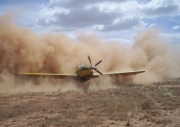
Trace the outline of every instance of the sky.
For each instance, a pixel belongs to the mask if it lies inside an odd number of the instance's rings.
[[[0,15],[11,13],[15,17],[15,21],[18,25],[22,26],[26,26],[30,28],[34,31],[38,33],[45,33],[49,32],[58,33],[64,33],[70,37],[75,38],[77,33],[81,31],[95,34],[106,40],[117,40],[126,43],[131,43],[134,39],[137,34],[144,31],[148,29],[154,28],[159,30],[161,35],[171,43],[180,45],[180,0],[0,0]]]

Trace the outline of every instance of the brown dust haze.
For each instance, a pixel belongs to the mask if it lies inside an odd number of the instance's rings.
[[[59,80],[53,80],[43,79],[38,85],[33,82],[29,81],[17,83],[14,74],[20,72],[35,72],[58,73],[74,73],[76,65],[81,62],[86,65],[90,65],[87,58],[88,54],[91,57],[93,64],[102,59],[102,63],[98,65],[98,69],[102,72],[120,72],[141,70],[145,70],[147,72],[129,78],[125,78],[125,80],[129,80],[135,83],[145,83],[164,80],[165,79],[175,77],[179,77],[180,73],[180,59],[177,57],[180,53],[174,53],[170,48],[166,41],[159,34],[157,30],[151,29],[137,35],[134,40],[130,45],[115,41],[106,41],[93,34],[88,34],[84,32],[77,32],[76,39],[72,39],[64,34],[51,34],[51,33],[40,35],[34,32],[30,29],[26,27],[22,27],[15,24],[13,22],[9,16],[1,16],[0,19],[0,93],[11,93],[28,92],[45,91],[49,92],[59,90],[59,91],[78,90],[80,89],[71,81],[65,83]],[[120,77],[114,82],[111,77],[101,78],[101,83],[97,84],[91,83],[89,90],[90,89],[102,89],[115,87],[121,83],[124,78]],[[116,82],[116,86],[112,84]]]

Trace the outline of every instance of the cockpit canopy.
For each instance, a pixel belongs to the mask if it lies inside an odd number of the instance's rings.
[[[76,67],[81,68],[84,66],[81,62],[79,65],[78,63],[78,66]]]

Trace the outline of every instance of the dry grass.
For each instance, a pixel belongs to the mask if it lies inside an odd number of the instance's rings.
[[[106,121],[114,121],[113,124],[117,125],[124,121],[127,123],[127,117],[129,124],[133,124],[131,121],[132,119],[140,121],[147,120],[154,124],[161,124],[166,125],[174,123],[172,119],[168,118],[164,118],[163,112],[179,110],[180,100],[180,88],[177,80],[173,80],[170,84],[174,84],[169,87],[163,86],[167,83],[154,83],[147,86],[143,85],[137,85],[121,86],[117,89],[113,89],[96,91],[91,91],[91,94],[73,92],[61,93],[57,94],[53,93],[47,95],[46,93],[26,94],[17,95],[9,96],[0,96],[0,124],[3,126],[31,126],[35,125],[43,127],[52,126],[84,126],[90,127],[96,125],[100,126],[105,124],[112,125]],[[131,112],[131,118],[128,118],[128,113]],[[139,117],[141,113],[144,117]]]

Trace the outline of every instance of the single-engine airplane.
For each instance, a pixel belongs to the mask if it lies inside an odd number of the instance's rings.
[[[127,76],[139,74],[144,72],[146,71],[138,71],[122,72],[106,73],[102,73],[98,70],[97,70],[96,66],[100,64],[103,61],[101,60],[94,65],[92,65],[91,59],[88,55],[89,63],[90,61],[90,66],[84,66],[84,65],[80,63],[76,68],[76,73],[74,74],[61,74],[45,73],[19,73],[18,75],[22,76],[39,77],[57,78],[60,79],[76,79],[77,81],[84,82],[89,80],[93,78],[97,78],[103,75],[118,75]],[[95,71],[100,74],[94,74],[94,70]]]

